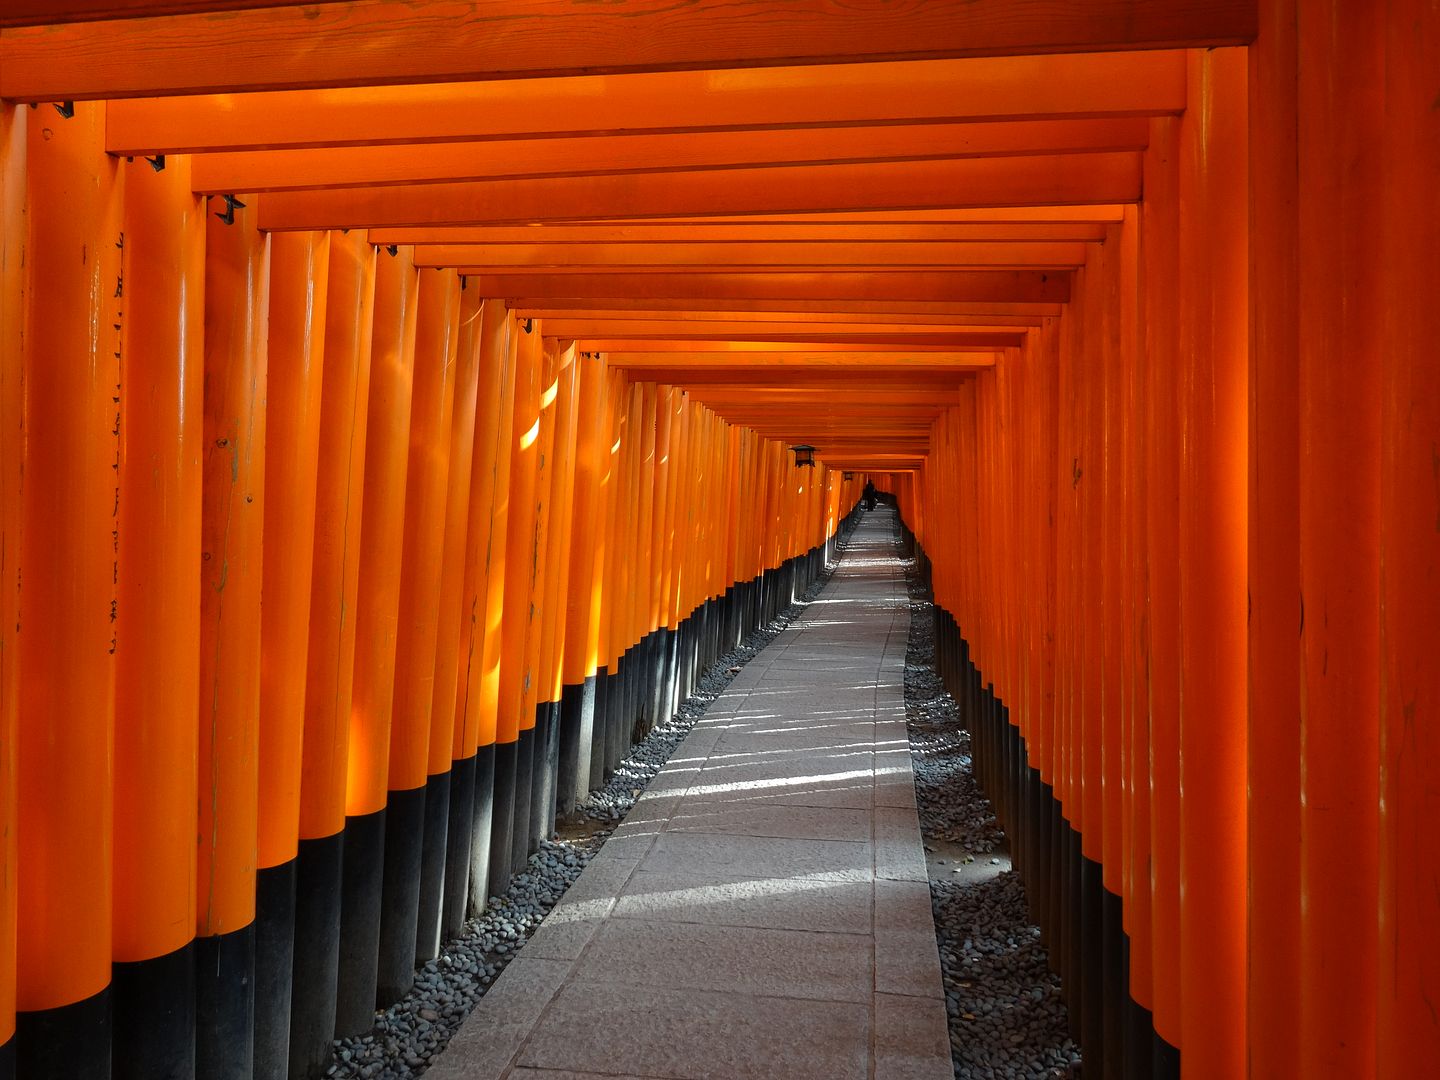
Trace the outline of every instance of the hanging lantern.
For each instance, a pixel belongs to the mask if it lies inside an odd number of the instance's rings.
[[[854,479],[854,473],[849,471],[845,471],[842,475],[843,480],[850,481]]]
[[[815,463],[814,456],[816,449],[815,447],[807,444],[800,444],[789,447],[795,455],[795,465],[800,466],[813,467]]]

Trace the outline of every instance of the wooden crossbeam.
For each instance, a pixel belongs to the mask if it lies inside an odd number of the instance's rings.
[[[1013,0],[912,0],[904,5],[807,0],[778,5],[771,0],[685,0],[680,5],[631,0],[581,5],[565,0],[432,0],[423,4],[355,0],[299,7],[275,7],[239,13],[189,13],[42,27],[9,27],[0,32],[0,95],[30,101],[54,96],[111,97],[587,74],[837,63],[1244,44],[1253,38],[1257,27],[1256,0],[1068,0],[1018,6]]]
[[[863,341],[871,339],[901,344],[935,334],[982,335],[1002,334],[1010,344],[1018,344],[1026,331],[1023,327],[967,322],[848,321],[834,318],[816,318],[810,321],[682,318],[678,319],[614,319],[570,315],[545,318],[545,334],[567,339],[622,339],[670,342],[723,341],[780,341],[814,339]]]
[[[790,338],[773,335],[736,336],[721,340],[663,340],[590,337],[578,340],[589,350],[630,355],[730,355],[740,361],[751,355],[796,352],[820,355],[829,352],[863,350],[877,354],[917,355],[958,350],[1000,349],[1020,345],[1020,338],[1011,332],[974,332],[914,335],[901,341],[882,335],[812,334]]]
[[[718,223],[672,224],[627,223],[607,225],[460,226],[370,230],[370,240],[377,245],[412,245],[418,248],[451,245],[534,245],[703,243],[707,244],[884,242],[914,244],[1067,242],[1071,243],[1103,241],[1106,225],[1099,223],[1047,223],[1043,222],[934,224],[755,224],[739,218]]]
[[[1086,263],[1086,244],[1062,242],[963,242],[923,245],[877,241],[816,243],[789,242],[729,243],[441,245],[424,246],[415,252],[415,264],[420,267],[461,268],[467,273],[483,274],[538,269],[557,271],[586,271],[604,269],[722,270],[734,267],[762,271],[794,267],[903,268],[941,268],[1022,267],[1075,268]]]
[[[729,131],[415,144],[210,153],[197,156],[192,168],[193,189],[202,193],[256,192],[364,186],[384,184],[709,170],[766,164],[823,164],[929,160],[1021,154],[1143,150],[1148,143],[1148,123],[1143,117],[1114,119],[851,127],[750,131]]]
[[[864,374],[895,374],[908,377],[917,372],[929,370],[942,372],[993,366],[996,350],[969,349],[946,352],[892,353],[857,349],[852,351],[749,351],[742,355],[721,353],[669,353],[613,351],[604,353],[608,362],[617,367],[709,370],[723,372],[727,377],[746,378],[757,376],[765,369],[863,369]]]
[[[1109,119],[1180,113],[1186,104],[1184,55],[1176,51],[855,65],[826,68],[768,68],[739,72],[673,72],[624,76],[214,95],[109,102],[106,145],[114,153],[273,151],[302,148],[699,133],[719,133],[1022,121]]]
[[[260,227],[271,231],[447,224],[515,224],[538,221],[590,221],[681,214],[730,214],[976,206],[1006,202],[1041,205],[1134,202],[1140,197],[1140,158],[1132,153],[1086,154],[1081,168],[1070,154],[939,161],[800,167],[763,167],[711,172],[584,177],[272,193],[260,197]]]
[[[1043,319],[1059,316],[1064,305],[1057,302],[974,301],[964,300],[931,301],[866,299],[709,298],[573,296],[547,297],[500,292],[489,294],[507,297],[506,305],[518,314],[538,318],[585,313],[647,317],[646,312],[662,317],[689,317],[680,313],[702,313],[724,318],[762,316],[784,318],[799,314],[818,317],[963,319],[980,318],[1012,318],[1027,325],[1039,325]]]
[[[528,306],[543,297],[630,297],[650,302],[660,298],[681,299],[689,307],[701,300],[745,300],[972,303],[981,304],[1065,303],[1070,297],[1070,274],[1041,271],[988,270],[960,272],[825,273],[715,274],[628,273],[624,274],[496,275],[471,278],[486,297],[525,298]]]

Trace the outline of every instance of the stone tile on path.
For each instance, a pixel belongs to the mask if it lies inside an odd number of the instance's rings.
[[[903,674],[910,613],[901,568],[893,553],[893,514],[882,511],[866,516],[825,590],[717,698],[620,826],[481,1002],[428,1074],[430,1080],[595,1080],[620,1076],[674,1080],[784,1077],[788,1080],[938,1080],[952,1075],[944,1002],[904,722]]]

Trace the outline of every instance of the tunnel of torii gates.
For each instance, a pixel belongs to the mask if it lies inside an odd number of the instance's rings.
[[[358,1033],[576,804],[734,641],[784,607],[821,570],[867,479],[894,496],[936,601],[937,648],[1065,990],[1089,1076],[1359,1080],[1433,1076],[1440,1060],[1440,146],[1440,9],[1433,0],[971,0],[339,2],[261,6],[252,0],[5,0],[0,28],[0,1077],[306,1077],[323,1068],[332,1036]]]

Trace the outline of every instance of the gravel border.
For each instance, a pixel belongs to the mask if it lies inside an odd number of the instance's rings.
[[[643,741],[635,745],[603,788],[591,793],[568,821],[558,822],[559,837],[544,842],[524,873],[514,876],[503,896],[491,897],[484,914],[465,923],[462,935],[444,946],[439,956],[417,970],[414,989],[403,999],[377,1015],[375,1026],[366,1035],[337,1040],[326,1076],[344,1080],[410,1080],[426,1072],[482,997],[611,834],[709,706],[727,688],[741,669],[792,623],[829,581],[848,541],[848,533],[837,540],[837,563],[828,565],[803,596],[776,619],[752,633],[739,647],[721,657],[700,677],[696,690],[669,721],[656,726]]]
[[[912,618],[906,657],[905,702],[921,829],[925,844],[956,1080],[1049,1080],[1081,1076],[1079,1047],[1069,1038],[1060,978],[1050,971],[1038,928],[1029,922],[1022,880],[1010,867],[1004,834],[973,773],[969,732],[960,726],[958,707],[934,670],[933,604],[916,577],[915,560],[903,558]]]

